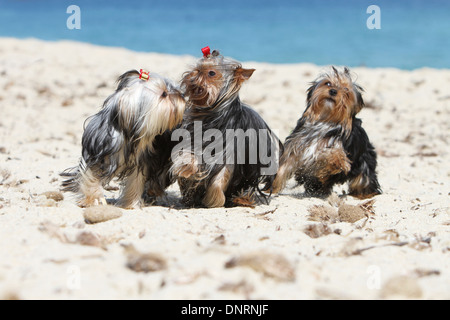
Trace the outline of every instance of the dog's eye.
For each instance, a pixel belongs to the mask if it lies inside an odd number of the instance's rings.
[[[326,82],[325,84],[326,86],[331,87],[332,83],[331,85],[331,82]]]
[[[162,98],[166,98],[168,95],[169,94],[165,91],[164,91],[161,96]]]
[[[216,72],[214,71],[209,71],[208,75],[211,77],[214,77],[216,74]]]

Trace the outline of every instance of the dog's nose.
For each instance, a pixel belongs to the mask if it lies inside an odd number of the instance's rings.
[[[336,92],[338,91],[334,89],[330,89],[329,92],[330,95],[332,96],[336,96],[338,92]]]

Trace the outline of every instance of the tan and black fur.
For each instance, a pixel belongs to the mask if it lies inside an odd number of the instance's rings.
[[[146,185],[151,196],[160,196],[171,182],[169,175],[170,161],[170,150],[167,150],[171,142],[169,132],[181,123],[185,106],[185,101],[179,90],[171,81],[156,74],[150,72],[148,81],[141,79],[138,71],[132,70],[121,75],[118,80],[118,86],[115,92],[106,99],[101,110],[87,120],[82,139],[82,158],[78,167],[66,170],[63,175],[71,177],[63,182],[63,190],[78,193],[78,204],[83,207],[106,203],[103,192],[103,187],[116,177],[121,183],[122,189],[116,205],[125,208],[132,208],[139,207],[142,202],[142,197]]]
[[[307,107],[297,125],[285,142],[285,149],[280,162],[280,167],[273,185],[273,192],[279,192],[293,175],[299,184],[303,184],[307,195],[320,196],[326,196],[330,194],[335,184],[349,183],[349,194],[361,198],[366,198],[382,193],[376,175],[377,158],[375,150],[362,126],[362,121],[355,116],[364,106],[361,87],[353,82],[348,67],[341,72],[332,66],[331,72],[323,75],[313,82],[307,93]]]
[[[235,61],[224,57],[214,50],[211,54],[206,56],[199,60],[195,66],[184,74],[182,81],[182,86],[188,99],[186,111],[181,128],[185,130],[193,137],[197,123],[202,134],[207,134],[209,129],[219,130],[222,137],[226,137],[228,130],[235,132],[239,130],[247,132],[265,132],[267,140],[263,143],[260,137],[253,137],[255,143],[251,145],[247,138],[241,147],[241,152],[235,152],[239,148],[238,144],[234,139],[230,141],[223,140],[221,147],[225,152],[219,157],[218,161],[205,162],[203,150],[210,148],[218,141],[203,141],[200,152],[196,152],[195,148],[175,155],[173,159],[172,174],[177,176],[184,202],[187,206],[221,207],[231,205],[253,206],[258,196],[266,197],[260,191],[260,184],[265,184],[270,188],[278,167],[279,155],[282,148],[282,144],[258,113],[240,101],[239,92],[242,84],[250,78],[255,70],[242,68],[241,64]],[[266,164],[260,156],[261,152],[268,154],[276,160],[276,168],[274,174],[267,174],[263,173]]]

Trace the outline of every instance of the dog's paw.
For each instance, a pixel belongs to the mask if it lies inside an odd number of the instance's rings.
[[[107,202],[105,197],[103,196],[99,197],[87,197],[78,201],[78,205],[81,207],[89,207],[101,205],[107,205]]]

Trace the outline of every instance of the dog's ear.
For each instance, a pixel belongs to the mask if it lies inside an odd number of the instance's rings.
[[[116,82],[117,82],[117,89],[115,90],[119,91],[128,86],[130,81],[137,77],[139,77],[140,73],[136,70],[130,70],[119,76]]]
[[[340,79],[339,75],[339,71],[337,70],[335,66],[332,66],[332,69],[336,78],[339,79]]]
[[[251,77],[255,70],[256,69],[245,69],[240,67],[235,70],[235,74],[236,80],[237,78],[239,82],[243,82],[247,80]]]
[[[312,95],[318,84],[318,82],[316,81],[312,82],[311,81],[311,85],[307,90],[307,104],[308,102],[308,105],[311,100]]]
[[[344,67],[344,69],[343,73],[346,78],[350,81],[352,81],[352,76],[349,68],[348,67]]]
[[[307,89],[307,91],[306,108],[304,112],[302,117],[310,113],[312,111],[310,110],[309,110],[311,106],[311,101],[313,93],[316,88],[319,84],[318,80],[313,82],[311,82],[311,86]]]
[[[365,105],[364,101],[362,97],[362,92],[364,92],[364,89],[360,86],[355,84],[354,87],[355,92],[357,101],[356,102],[355,111],[355,115],[360,112]]]
[[[344,67],[344,74],[348,75],[349,77],[350,75],[350,71],[348,67]]]

